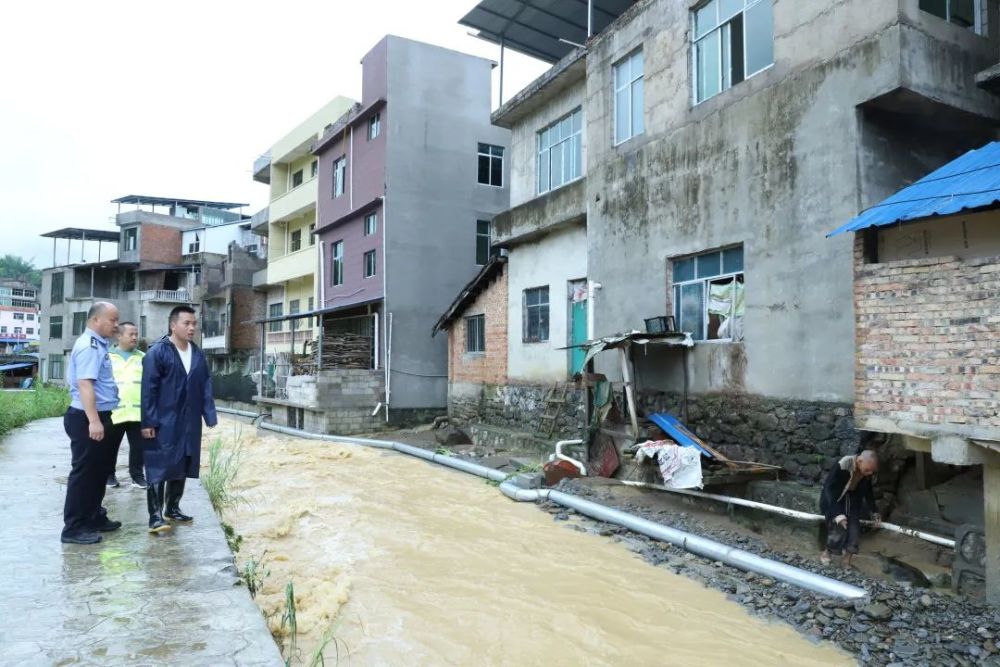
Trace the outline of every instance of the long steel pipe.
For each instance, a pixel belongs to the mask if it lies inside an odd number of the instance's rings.
[[[318,434],[262,422],[260,428],[293,436],[341,443],[366,445],[400,452],[500,483],[500,491],[511,499],[528,502],[546,499],[600,521],[616,524],[654,539],[673,544],[699,556],[719,561],[737,568],[766,576],[832,597],[851,599],[864,598],[868,593],[863,589],[840,581],[779,562],[767,559],[713,540],[672,528],[560,491],[544,489],[522,489],[512,482],[509,474],[468,461],[397,442]]]

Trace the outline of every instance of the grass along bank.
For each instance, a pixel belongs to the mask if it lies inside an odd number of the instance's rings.
[[[35,390],[21,391],[0,391],[0,438],[14,429],[38,419],[63,416],[69,405],[69,392],[64,388],[58,388],[42,386]]]

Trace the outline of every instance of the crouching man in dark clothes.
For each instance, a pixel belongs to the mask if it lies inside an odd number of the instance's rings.
[[[844,457],[837,462],[826,477],[820,499],[820,508],[826,520],[827,532],[827,548],[821,553],[821,561],[829,564],[830,554],[841,555],[845,566],[849,566],[853,555],[858,553],[861,520],[870,516],[877,528],[882,524],[874,500],[872,478],[878,472],[879,462],[876,453],[871,450],[864,450],[858,455]]]
[[[189,523],[193,519],[181,511],[179,504],[184,491],[186,478],[199,478],[202,420],[211,429],[217,424],[211,375],[204,354],[193,342],[197,324],[194,310],[186,305],[172,309],[169,319],[169,335],[162,338],[151,346],[143,359],[141,403],[141,426],[146,445],[144,455],[145,460],[150,533],[158,533],[171,528],[168,522]]]

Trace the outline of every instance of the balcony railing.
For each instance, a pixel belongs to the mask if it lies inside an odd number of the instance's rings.
[[[188,290],[146,290],[139,293],[139,299],[143,301],[158,301],[169,302],[186,303],[190,302],[190,296]]]

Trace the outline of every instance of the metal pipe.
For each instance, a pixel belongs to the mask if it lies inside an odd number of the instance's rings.
[[[216,407],[216,411],[226,414],[230,414],[238,416],[251,418],[255,419],[267,413],[257,413],[230,408],[222,407]]]
[[[688,489],[675,489],[660,485],[641,482],[627,481],[621,482],[629,486],[652,489],[707,499],[769,512],[808,522],[820,523],[826,520],[824,516],[735,497],[714,494]],[[947,538],[886,522],[882,522],[879,527],[884,530],[914,537],[942,546],[954,549],[956,545],[955,541]],[[864,525],[874,526],[876,522],[863,520]]]
[[[811,590],[828,596],[852,599],[864,598],[867,594],[864,589],[776,561],[769,560],[718,542],[643,519],[564,492],[544,489],[522,489],[508,479],[509,475],[500,471],[454,457],[436,454],[403,443],[311,433],[261,422],[261,428],[298,437],[350,444],[368,445],[413,455],[458,470],[499,482],[501,492],[506,496],[517,501],[528,502],[546,499],[595,519],[620,526],[658,540],[671,543],[695,554]]]
[[[828,596],[849,599],[862,599],[868,594],[864,589],[783,563],[767,559],[713,540],[672,528],[569,494],[554,490],[541,491],[517,488],[512,482],[506,482],[501,485],[501,492],[513,499],[523,501],[546,499],[595,519],[621,526],[656,540],[667,542],[700,556],[804,588]]]

